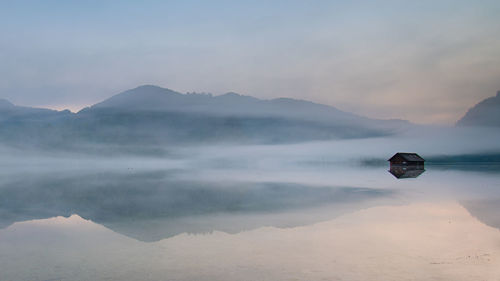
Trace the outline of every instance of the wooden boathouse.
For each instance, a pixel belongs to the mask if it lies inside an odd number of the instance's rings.
[[[396,166],[410,166],[414,168],[419,168],[423,169],[425,160],[416,153],[414,153],[398,152],[389,159],[387,160],[391,163],[390,164],[391,167]]]

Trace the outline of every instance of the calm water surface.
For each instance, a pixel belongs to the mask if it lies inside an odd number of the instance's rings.
[[[133,166],[123,162],[115,165],[99,164],[74,167],[51,163],[51,167],[32,169],[3,168],[0,181],[0,280],[500,280],[500,174],[490,169],[456,169],[452,167],[429,167],[417,178],[398,179],[388,172],[386,167],[362,167],[322,163],[303,163],[291,165],[269,165],[264,169],[224,161],[202,167],[161,163]]]

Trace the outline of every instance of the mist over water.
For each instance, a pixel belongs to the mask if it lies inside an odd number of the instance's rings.
[[[288,280],[292,278],[308,280],[366,280],[382,274],[385,280],[400,280],[410,276],[426,279],[472,280],[500,274],[499,222],[497,218],[500,190],[500,133],[490,128],[411,126],[385,134],[362,137],[341,137],[303,141],[266,142],[258,141],[239,143],[230,138],[219,142],[188,142],[162,143],[114,142],[107,139],[78,138],[78,142],[50,146],[51,140],[42,145],[33,145],[33,140],[6,142],[0,148],[0,280],[164,280],[166,275],[171,280]],[[402,177],[389,173],[387,159],[397,152],[416,152],[427,160],[425,170]],[[122,137],[129,128],[113,127],[112,133]]]
[[[360,140],[342,140],[285,145],[245,145],[182,146],[165,148],[173,156],[126,155],[102,156],[91,154],[12,150],[4,147],[0,183],[0,266],[5,280],[77,280],[100,279],[123,280],[158,280],[167,277],[176,280],[285,280],[292,278],[317,280],[330,279],[365,280],[375,275],[374,267],[391,281],[410,275],[425,279],[439,278],[468,281],[470,276],[495,276],[499,271],[500,249],[496,243],[500,237],[496,203],[500,197],[500,172],[456,169],[454,165],[429,165],[420,177],[400,180],[389,174],[386,159],[405,146],[416,148],[421,155],[453,155],[497,151],[498,144],[479,139],[475,145],[460,131],[447,132],[437,129],[393,138],[376,138]],[[425,142],[431,137],[444,141],[441,146]],[[458,140],[451,144],[445,141]]]

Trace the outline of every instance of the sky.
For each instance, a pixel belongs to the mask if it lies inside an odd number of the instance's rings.
[[[375,118],[398,118],[426,124],[451,124],[464,115],[468,108],[485,98],[495,95],[500,88],[500,1],[426,1],[258,1],[111,1],[69,1],[65,0],[15,1],[0,0],[0,97],[20,105],[76,110],[101,101],[119,92],[145,84],[152,84],[183,92],[209,92],[217,95],[231,91],[266,99],[281,97],[303,99],[334,106],[340,109]]]

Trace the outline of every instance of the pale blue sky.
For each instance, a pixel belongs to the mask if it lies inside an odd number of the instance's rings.
[[[61,1],[22,1],[0,1],[0,96],[22,105],[77,109],[99,101],[123,90],[143,84],[155,84],[183,92],[210,92],[217,94],[232,91],[262,98],[289,97],[312,100],[371,117],[408,119],[417,122],[451,124],[465,113],[466,109],[482,99],[494,95],[500,88],[500,1]]]

